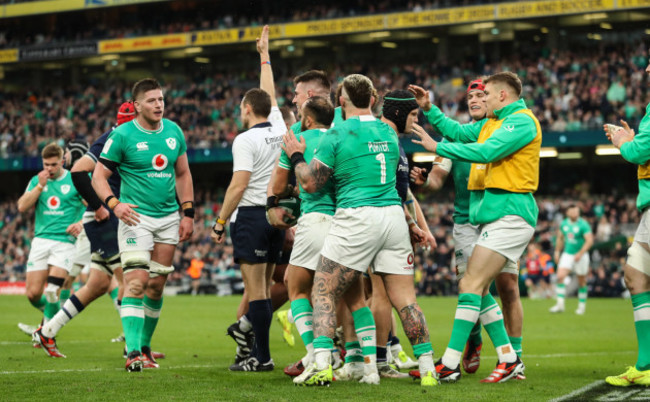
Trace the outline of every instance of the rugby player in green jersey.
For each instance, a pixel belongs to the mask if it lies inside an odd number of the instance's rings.
[[[472,199],[477,199],[476,194],[472,197],[473,190],[467,190],[472,164],[464,161],[452,160],[438,156],[434,162],[430,172],[425,178],[426,170],[414,167],[411,173],[412,182],[427,191],[439,191],[450,174],[454,181],[454,219],[453,235],[455,246],[456,266],[458,281],[464,276],[469,258],[480,233],[480,227],[470,222],[470,204]],[[503,307],[504,324],[510,341],[517,354],[522,355],[523,310],[519,293],[518,280],[518,264],[509,260],[497,277],[495,282]],[[479,78],[470,82],[467,88],[467,105],[473,124],[486,119],[487,109],[483,80]],[[475,373],[480,365],[480,354],[482,347],[481,326],[479,321],[472,329],[464,351],[462,362],[464,370],[468,373]],[[444,122],[452,120],[444,115],[431,103],[423,88],[411,85],[410,91],[417,95],[423,110],[431,119],[431,123],[437,130],[444,130]],[[516,379],[525,379],[524,374],[519,374]],[[421,127],[415,126],[416,131],[423,132]],[[489,299],[493,296],[485,295]]]
[[[335,313],[337,305],[342,297],[352,312],[358,338],[365,356],[363,383],[380,384],[376,364],[375,323],[363,299],[358,279],[370,266],[374,272],[383,274],[394,279],[385,283],[390,298],[394,301],[407,298],[407,294],[397,295],[406,286],[413,286],[413,251],[403,208],[395,186],[399,150],[397,134],[390,126],[376,119],[371,112],[374,85],[366,76],[354,74],[344,78],[340,102],[347,119],[327,132],[320,141],[308,166],[303,155],[306,143],[298,141],[292,134],[285,135],[283,148],[289,156],[297,178],[304,191],[312,193],[323,187],[332,176],[336,184],[336,211],[322,250],[314,281],[312,300],[314,304],[314,346],[315,364],[309,368],[309,374],[303,385],[329,385],[333,377],[330,355],[336,323]],[[413,322],[408,338],[418,340],[423,353],[431,360],[423,382],[432,385],[436,383],[426,322],[420,308],[414,302],[399,311],[403,322]]]
[[[572,203],[566,210],[566,217],[561,223],[558,230],[554,256],[558,269],[556,284],[557,303],[550,310],[551,314],[564,312],[565,306],[565,279],[573,270],[576,274],[579,285],[578,297],[579,303],[575,313],[582,316],[586,311],[587,289],[586,278],[589,271],[590,258],[589,250],[593,244],[593,235],[591,227],[587,221],[580,217],[580,207]]]
[[[70,172],[63,168],[63,149],[55,143],[50,143],[44,147],[41,154],[44,169],[31,179],[24,194],[18,199],[18,210],[23,213],[35,205],[35,236],[32,242],[27,264],[26,281],[26,294],[32,305],[44,313],[44,323],[50,320],[60,309],[59,292],[71,267],[74,254],[76,237],[82,230],[81,217],[85,208],[83,201],[73,184]],[[66,357],[59,353],[54,342],[49,354],[58,357]]]
[[[637,134],[624,121],[622,129],[606,125],[605,130],[613,145],[620,149],[622,157],[629,162],[639,165],[638,172],[639,194],[637,200],[637,207],[642,213],[641,221],[634,236],[634,241],[628,251],[628,257],[624,269],[624,277],[626,285],[630,292],[634,314],[635,326],[638,343],[638,352],[636,364],[630,367],[620,375],[607,377],[606,382],[615,386],[650,386],[650,221],[648,209],[650,202],[650,104],[648,104]],[[645,69],[646,73],[650,74],[650,64]]]
[[[502,314],[495,300],[489,296],[489,284],[498,276],[508,261],[514,263],[518,261],[534,233],[538,212],[533,193],[537,189],[539,180],[539,150],[541,146],[541,128],[536,118],[521,99],[522,85],[518,77],[510,72],[495,73],[484,81],[488,118],[472,124],[461,125],[457,122],[441,119],[441,134],[452,142],[438,143],[425,133],[414,131],[421,139],[413,142],[423,145],[429,151],[451,159],[473,162],[468,187],[477,196],[470,204],[470,223],[482,225],[481,232],[468,263],[467,272],[459,283],[459,299],[451,339],[441,360],[435,366],[442,381],[456,381],[460,376],[460,363],[462,352],[472,329],[479,319],[490,335],[497,349],[498,363],[492,374],[482,381],[488,383],[503,382],[516,377],[523,371],[524,365],[511,344],[504,327]],[[436,108],[431,108],[427,117],[433,122],[441,112]]]
[[[120,220],[118,228],[118,241],[125,288],[121,306],[122,321],[128,354],[126,365],[127,371],[141,371],[144,366],[153,368],[158,367],[151,355],[151,338],[158,322],[163,301],[162,295],[167,275],[173,271],[172,261],[178,242],[189,239],[193,231],[194,210],[193,203],[194,198],[192,179],[187,159],[185,138],[182,130],[173,122],[163,118],[164,100],[162,88],[158,82],[151,78],[145,78],[135,83],[132,93],[136,115],[135,119],[116,128],[106,142],[92,176],[92,184],[97,194]],[[116,198],[108,183],[113,171],[118,171],[122,179],[120,199]],[[181,202],[184,218],[179,216],[176,195]]]

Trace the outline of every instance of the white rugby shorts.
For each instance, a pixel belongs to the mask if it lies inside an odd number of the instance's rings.
[[[315,271],[318,265],[322,248],[330,228],[333,216],[316,212],[312,212],[301,216],[297,223],[294,243],[289,262],[291,265],[304,268]]]
[[[179,234],[180,216],[178,212],[173,212],[172,214],[159,218],[155,218],[140,214],[139,218],[140,222],[134,226],[129,226],[120,220],[118,228],[118,242],[120,252],[131,251],[152,251],[155,243],[171,244],[175,245],[179,242]]]
[[[26,272],[30,272],[43,270],[47,270],[50,265],[64,269],[69,272],[72,265],[72,258],[75,254],[75,244],[46,239],[37,237],[33,239],[28,259]]]
[[[325,257],[348,268],[364,272],[370,267],[374,273],[413,275],[414,271],[413,266],[414,257],[407,225],[403,209],[399,204],[385,207],[366,207],[338,209],[335,213],[329,233],[325,240],[321,254]]]

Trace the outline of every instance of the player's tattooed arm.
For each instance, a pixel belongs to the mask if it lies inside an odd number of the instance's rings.
[[[360,272],[347,268],[340,264],[321,256],[317,271],[314,277],[314,282],[312,292],[312,298],[314,305],[313,320],[315,337],[321,336],[334,337],[336,326],[336,301],[341,300],[344,293],[353,283],[359,279]]]
[[[299,181],[304,191],[311,193],[318,191],[323,187],[331,175],[332,169],[316,159],[312,159],[311,163],[308,165],[305,163],[299,163],[295,168],[296,179]]]
[[[429,334],[424,315],[417,302],[404,307],[399,311],[399,315],[402,322],[405,333],[412,345],[414,345],[429,342]]]

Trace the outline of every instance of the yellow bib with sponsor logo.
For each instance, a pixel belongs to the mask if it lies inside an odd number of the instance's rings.
[[[639,165],[638,170],[638,178],[639,180],[646,179],[650,178],[650,160],[643,165]]]
[[[531,117],[536,125],[537,133],[532,141],[516,152],[498,161],[486,164],[472,163],[468,184],[468,190],[483,190],[487,188],[495,188],[518,193],[533,192],[537,190],[539,181],[539,154],[541,146],[542,136],[541,126],[536,118],[528,108],[512,114],[523,113]],[[488,119],[481,130],[477,142],[484,143],[491,135],[495,131],[500,128],[504,120]]]

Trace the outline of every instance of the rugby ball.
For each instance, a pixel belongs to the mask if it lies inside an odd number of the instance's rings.
[[[284,209],[294,217],[294,219],[291,219],[285,216],[284,222],[292,226],[296,224],[300,215],[300,209],[301,199],[294,197],[288,197],[290,198],[279,199],[277,203],[279,207]]]

